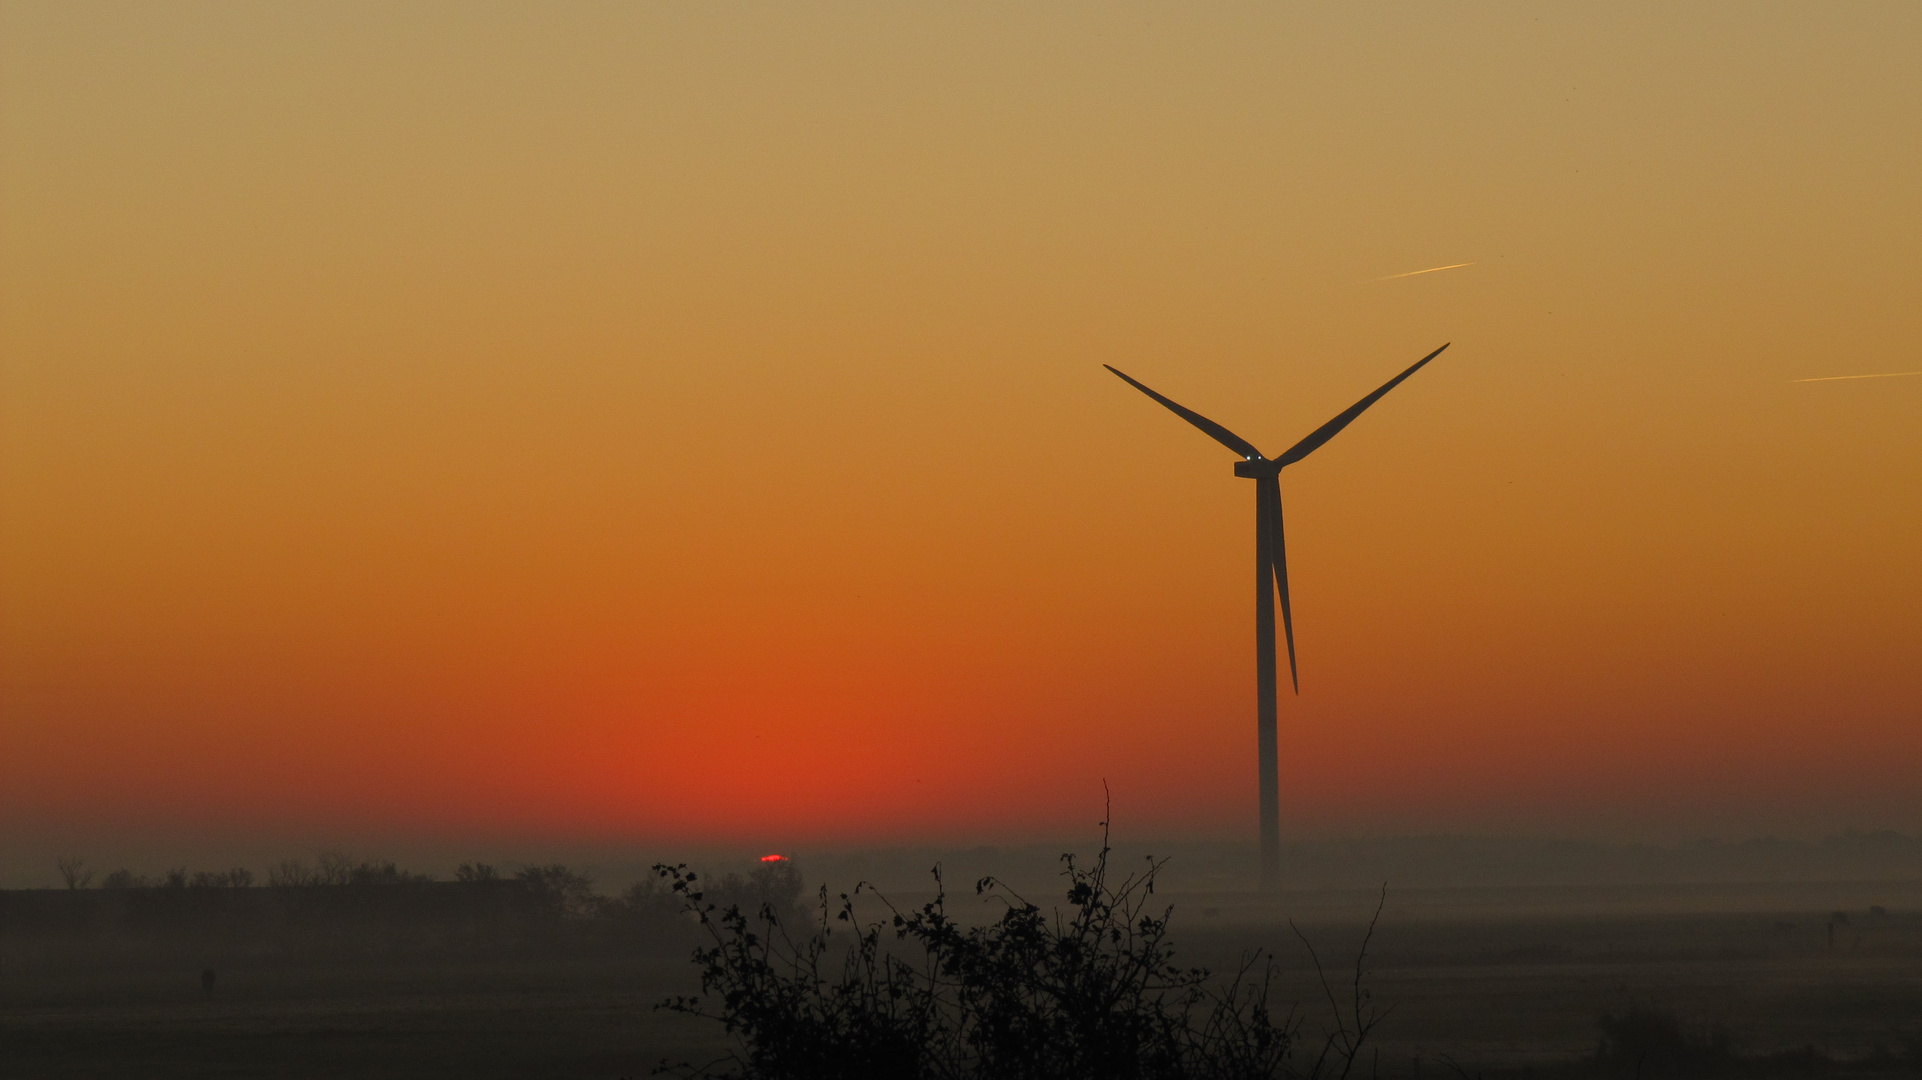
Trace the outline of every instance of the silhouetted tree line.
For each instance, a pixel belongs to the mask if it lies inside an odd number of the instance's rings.
[[[235,868],[225,871],[196,871],[190,877],[185,869],[170,870],[157,879],[151,879],[124,869],[113,871],[102,880],[101,887],[109,890],[148,888],[246,888],[254,885],[255,877],[251,870],[244,868]]]
[[[237,948],[353,954],[523,949],[549,950],[691,943],[696,924],[666,887],[651,878],[615,896],[599,894],[590,876],[558,863],[506,872],[484,863],[462,864],[451,882],[404,870],[391,861],[355,859],[338,852],[323,852],[314,861],[288,860],[269,867],[263,883],[247,868],[194,871],[179,868],[151,877],[121,868],[105,875],[94,889],[92,872],[74,858],[59,861],[66,889],[0,891],[0,941],[11,955],[35,952],[51,955],[76,948],[112,949]],[[721,878],[718,893],[737,903],[797,909],[803,890],[799,871],[784,862]]]

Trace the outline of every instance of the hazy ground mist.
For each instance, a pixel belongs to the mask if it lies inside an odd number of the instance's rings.
[[[1922,837],[1892,832],[1847,831],[1816,839],[1763,838],[1656,844],[1514,836],[1421,835],[1294,841],[1283,848],[1287,884],[1301,889],[1523,885],[1601,885],[1797,882],[1922,878]],[[648,866],[665,860],[721,869],[749,867],[771,850],[796,858],[814,879],[848,885],[863,879],[889,889],[918,888],[937,863],[957,882],[990,873],[1023,886],[1047,885],[1058,874],[1060,853],[1090,848],[1090,836],[1014,844],[757,847],[720,845],[437,842],[405,839],[343,845],[351,850],[390,859],[413,871],[449,879],[461,862],[486,861],[505,868],[560,862],[590,875],[603,890],[617,892],[649,876]],[[0,849],[0,887],[18,889],[60,885],[56,858],[81,857],[101,877],[122,866],[153,876],[179,866],[249,866],[259,871],[282,859],[314,856],[313,849],[267,842],[220,839],[75,837],[59,840],[13,836]],[[1220,891],[1254,887],[1254,844],[1174,837],[1146,841],[1116,840],[1117,856],[1127,860],[1150,854],[1171,859],[1163,877],[1171,888]]]
[[[1368,967],[1375,997],[1395,1007],[1378,1043],[1383,1075],[1447,1075],[1444,1058],[1478,1069],[1549,1068],[1594,1057],[1600,1016],[1654,1008],[1696,1032],[1722,1032],[1745,1055],[1810,1047],[1838,1059],[1903,1061],[1922,1037],[1922,842],[1898,836],[1843,835],[1822,841],[1656,847],[1433,838],[1296,845],[1288,854],[1296,886],[1273,898],[1237,886],[1252,853],[1231,845],[1155,845],[1170,861],[1159,898],[1175,907],[1173,938],[1184,961],[1225,969],[1259,946],[1281,957],[1283,997],[1312,1003],[1322,994],[1296,926],[1333,969],[1348,965],[1385,880],[1388,896]],[[436,880],[373,860],[337,865],[370,868],[363,883],[236,886],[150,880],[145,887],[0,891],[0,1048],[10,1076],[635,1076],[665,1057],[703,1059],[720,1049],[718,1033],[650,1007],[665,995],[693,989],[692,929],[645,888],[629,891],[639,869],[611,859],[591,881],[578,869],[508,867],[486,880]],[[987,920],[999,909],[974,898],[975,877],[996,872],[1040,904],[1057,902],[1058,847],[803,852],[784,897],[807,902],[823,880],[838,891],[865,877],[905,905],[930,897],[929,864],[941,861],[957,914]],[[709,881],[735,873],[731,897],[753,900],[754,860],[708,854]],[[1116,851],[1122,870],[1145,852]]]

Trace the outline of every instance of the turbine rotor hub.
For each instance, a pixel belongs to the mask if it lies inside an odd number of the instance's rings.
[[[1263,458],[1250,458],[1234,463],[1234,473],[1238,478],[1269,479],[1277,477],[1283,465],[1278,462]]]

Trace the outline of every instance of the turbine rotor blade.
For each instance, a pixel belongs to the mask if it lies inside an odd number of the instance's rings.
[[[1374,403],[1437,356],[1450,345],[1446,343],[1304,438],[1275,460],[1284,466],[1303,459],[1337,434]]]
[[[1103,364],[1107,369],[1131,385],[1178,415],[1223,445],[1245,458],[1260,458],[1264,456],[1253,445],[1223,426],[1187,408],[1158,393],[1110,365]]]
[[[1295,694],[1299,696],[1299,683],[1286,562],[1282,507],[1278,479],[1262,480],[1264,495],[1269,504],[1268,514],[1270,522],[1269,535],[1271,539],[1270,564],[1279,595],[1283,626],[1290,664],[1291,680]]]

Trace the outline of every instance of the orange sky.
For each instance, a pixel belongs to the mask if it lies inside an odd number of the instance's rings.
[[[1922,369],[1922,9],[1911,3],[1500,6],[456,4],[7,4],[0,12],[0,814],[11,828],[322,830],[823,842],[1080,834],[1098,816],[1103,778],[1136,831],[1253,836],[1252,490],[1224,451],[1100,369],[1110,362],[1275,453],[1444,340],[1452,349],[1283,480],[1304,692],[1282,707],[1284,828],[1292,835],[1497,828],[1587,834],[1922,829],[1922,377],[1796,384],[1791,378]]]

